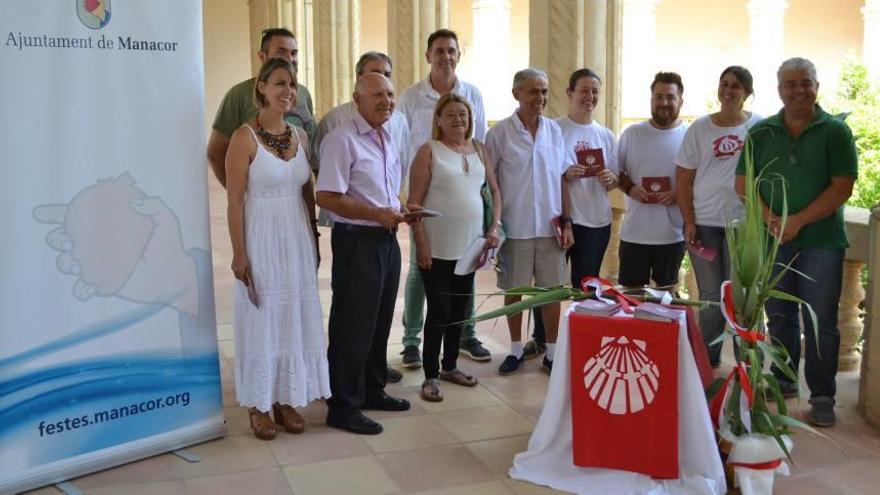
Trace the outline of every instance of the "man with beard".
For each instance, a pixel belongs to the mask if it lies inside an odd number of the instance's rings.
[[[213,171],[221,185],[225,187],[226,179],[225,158],[232,133],[243,124],[257,115],[258,109],[253,101],[255,78],[251,78],[235,85],[226,93],[217,112],[207,147],[207,155]],[[296,69],[298,65],[298,43],[292,32],[284,28],[271,28],[263,31],[258,56],[262,64],[271,58],[283,58],[290,61]],[[316,124],[313,118],[314,112],[311,96],[307,88],[297,82],[296,105],[285,116],[286,121],[305,130],[310,142],[314,139]]]
[[[498,258],[499,273],[497,282],[499,289],[506,290],[526,286],[553,287],[565,284],[565,252],[573,243],[567,191],[563,184],[563,174],[565,170],[564,141],[561,129],[556,122],[543,116],[548,98],[549,81],[545,72],[531,68],[519,71],[514,77],[512,93],[519,105],[517,110],[509,117],[498,122],[487,134],[486,147],[488,159],[493,160],[503,198],[502,222],[507,234],[507,241],[501,246]],[[508,375],[517,372],[523,360],[524,350],[522,340],[522,313],[507,317],[511,341],[511,351],[499,368],[499,374]],[[547,349],[542,365],[549,372],[552,368],[560,311],[559,302],[541,306],[541,312],[546,331]],[[521,301],[521,295],[505,295],[505,306]],[[558,241],[554,234],[554,219],[558,219],[562,232]]]
[[[683,86],[680,76],[673,72],[658,72],[651,85],[651,120],[630,126],[622,135],[617,149],[620,171],[620,187],[627,197],[626,203],[627,211],[620,233],[619,257],[620,261],[619,283],[626,287],[644,287],[652,280],[657,286],[674,292],[678,281],[678,273],[685,249],[682,230],[683,221],[676,202],[675,191],[676,166],[674,160],[688,127],[678,118],[682,103]]]
[[[396,236],[398,225],[404,218],[398,194],[404,171],[387,125],[394,110],[394,91],[392,83],[382,74],[366,73],[357,80],[353,97],[357,110],[352,118],[332,131],[324,138],[321,148],[321,171],[317,183],[317,204],[331,212],[332,227],[332,296],[328,334],[329,338],[328,357],[332,397],[328,401],[327,425],[360,434],[380,434],[383,426],[362,414],[362,410],[404,411],[411,407],[408,401],[385,394],[387,366],[386,350],[398,288],[400,269],[400,251]]]

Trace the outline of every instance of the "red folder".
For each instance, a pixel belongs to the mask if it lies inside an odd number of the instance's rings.
[[[678,434],[678,322],[667,323],[632,319],[571,314],[569,318],[572,385],[573,461],[577,466],[609,468],[641,473],[660,479],[675,479],[679,477]]]
[[[598,148],[593,149],[582,146],[575,149],[575,151],[578,164],[584,166],[586,170],[584,177],[595,177],[599,172],[605,168],[603,150]]]

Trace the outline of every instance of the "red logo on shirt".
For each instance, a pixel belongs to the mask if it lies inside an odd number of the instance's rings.
[[[720,137],[713,142],[713,150],[715,158],[728,158],[733,156],[742,149],[744,142],[739,136],[732,134]]]

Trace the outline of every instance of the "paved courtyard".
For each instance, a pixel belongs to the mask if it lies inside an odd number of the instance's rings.
[[[229,436],[189,448],[203,459],[192,464],[168,453],[73,480],[76,487],[87,494],[162,495],[189,494],[299,494],[427,494],[472,495],[560,493],[507,478],[513,455],[525,449],[531,431],[540,414],[548,380],[537,359],[526,362],[517,375],[501,378],[496,371],[508,348],[507,327],[503,321],[480,323],[477,333],[494,355],[490,363],[477,363],[461,357],[459,366],[480,379],[478,387],[468,389],[443,382],[444,402],[428,404],[418,397],[423,372],[404,370],[403,382],[388,386],[388,393],[410,399],[413,408],[405,413],[370,412],[369,416],[381,422],[386,430],[379,436],[363,437],[332,429],[322,424],[327,407],[320,401],[301,411],[309,423],[303,435],[281,433],[270,443],[256,439],[249,428],[246,410],[235,405],[232,371],[233,352],[231,250],[225,221],[226,207],[224,192],[214,179],[210,180],[211,222],[224,406]],[[838,426],[824,431],[834,442],[804,432],[795,436],[793,476],[779,478],[776,493],[797,495],[876,494],[880,489],[880,434],[866,425],[857,412],[858,373],[838,374]],[[399,234],[404,262],[394,324],[388,346],[389,363],[399,366],[402,328],[400,324],[409,247],[405,227]],[[324,259],[318,274],[325,325],[331,302],[329,229],[322,229],[321,250]],[[494,273],[480,272],[477,278],[477,292],[488,293],[494,291]],[[793,411],[807,408],[806,398],[788,401]],[[43,495],[61,493],[52,486],[27,493]],[[733,356],[727,354],[718,375],[728,373]],[[500,297],[485,302],[483,310],[498,307]]]

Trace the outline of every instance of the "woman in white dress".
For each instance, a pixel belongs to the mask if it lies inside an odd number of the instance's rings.
[[[705,255],[689,255],[696,277],[701,300],[720,301],[720,284],[729,278],[729,257],[724,227],[731,221],[740,218],[744,211],[741,201],[734,189],[735,170],[749,128],[762,118],[744,109],[745,100],[754,93],[752,74],[741,66],[732,66],[722,70],[716,94],[721,105],[720,111],[698,118],[688,128],[676,159],[676,193],[678,205],[684,221],[684,239],[687,244],[706,247],[717,253],[714,257]],[[700,310],[699,321],[701,332],[707,346],[723,332],[724,320],[718,306],[707,306]],[[717,367],[720,361],[721,343],[708,347],[710,364]]]
[[[306,152],[308,145],[305,133],[284,121],[283,114],[296,105],[297,85],[294,67],[287,60],[271,59],[263,65],[255,82],[254,99],[260,113],[233,133],[226,158],[229,230],[233,249],[232,269],[237,280],[235,285],[235,386],[238,403],[250,409],[250,425],[259,439],[274,439],[277,424],[290,433],[302,433],[305,422],[294,408],[330,394],[321,310],[317,287],[317,236],[313,187]],[[275,423],[268,414],[271,408]]]

